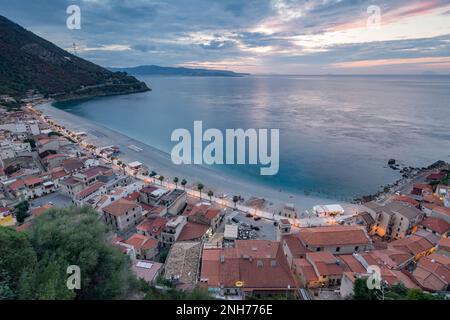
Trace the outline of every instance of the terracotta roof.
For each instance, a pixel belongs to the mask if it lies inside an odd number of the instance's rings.
[[[42,206],[37,208],[32,209],[31,212],[33,216],[37,217],[43,214],[48,211],[54,207],[52,204],[46,204]]]
[[[441,206],[443,205],[443,201],[439,198],[434,195],[430,194],[429,195],[425,195],[423,198],[424,201],[428,203],[432,203]]]
[[[4,169],[2,168],[0,168],[0,176],[4,176],[5,174]]]
[[[48,161],[53,159],[58,158],[66,157],[66,155],[60,154],[50,154],[43,159],[46,161]]]
[[[127,200],[131,201],[135,201],[139,199],[140,193],[138,192],[134,192],[132,193],[126,197],[124,198]]]
[[[158,241],[143,235],[137,234],[133,234],[125,243],[132,246],[137,250],[146,250],[150,249],[155,248],[158,246]]]
[[[420,203],[412,198],[405,195],[401,195],[394,198],[394,201],[398,201],[407,203],[415,207],[419,206]]]
[[[110,214],[114,216],[121,216],[123,215],[134,208],[138,208],[140,206],[134,202],[129,201],[124,199],[120,199],[103,208],[103,211]]]
[[[56,180],[64,177],[68,175],[67,174],[64,170],[65,169],[60,168],[59,170],[53,170],[51,174],[52,178],[52,179]]]
[[[150,218],[146,219],[141,223],[137,226],[137,230],[141,231],[148,232],[153,235],[160,235],[162,232],[167,222],[167,219],[160,217],[153,217],[155,218]]]
[[[342,263],[339,259],[329,252],[324,251],[322,252],[315,252],[306,254],[306,258],[313,266],[317,276],[337,276],[341,275],[344,271],[344,267]]]
[[[347,245],[365,245],[370,243],[369,239],[364,229],[364,228],[356,226],[332,226],[328,227],[304,228],[300,228],[299,236],[303,243],[312,246],[324,246]]]
[[[86,175],[87,178],[91,178],[98,175],[103,174],[108,171],[112,171],[112,169],[108,167],[102,166],[96,166],[87,169],[81,172],[81,174]]]
[[[29,229],[32,225],[32,221],[28,221],[30,222],[26,222],[21,225],[17,227],[16,226],[16,231],[21,232],[23,232]]]
[[[422,226],[435,232],[442,235],[450,230],[450,224],[446,221],[445,220],[433,217],[427,217],[420,223]]]
[[[435,246],[425,238],[413,235],[399,240],[396,240],[390,243],[390,247],[407,252],[411,254],[416,255],[427,251],[433,248]]]
[[[205,234],[209,228],[209,226],[195,223],[187,222],[187,223],[183,228],[177,240],[178,241],[187,241],[198,240],[202,238]]]
[[[159,189],[159,188],[155,186],[150,185],[148,186],[143,187],[140,191],[142,193],[146,193],[150,194]]]
[[[297,258],[293,260],[293,264],[297,270],[299,270],[303,276],[305,281],[307,282],[318,281],[318,278],[314,269],[314,268],[310,262],[304,258],[301,259]]]
[[[450,216],[450,208],[443,207],[439,206],[435,207],[433,209],[434,212],[439,213],[446,216]]]
[[[23,180],[22,179],[18,179],[20,180],[17,180],[9,185],[8,186],[9,189],[15,191],[19,189],[20,189],[25,186],[25,184]]]
[[[43,179],[38,177],[32,177],[24,179],[24,184],[29,187],[37,184],[41,184],[43,181]]]
[[[72,172],[80,169],[84,167],[84,166],[83,162],[78,159],[67,159],[62,162],[62,167],[68,172]]]
[[[295,290],[295,283],[284,255],[279,242],[274,242],[262,240],[255,240],[243,241],[237,240],[234,248],[208,249],[203,250],[201,278],[204,282],[207,278],[207,283],[202,282],[202,285],[212,287],[236,287],[236,282],[240,281],[244,283],[244,291],[271,289],[274,290],[287,290],[288,287]]]
[[[446,291],[450,283],[450,258],[446,256],[437,254],[433,254],[429,256],[422,258],[419,262],[417,267],[413,273],[413,276],[418,283],[425,289],[433,292],[438,291]]]
[[[352,255],[342,255],[338,257],[344,262],[345,266],[345,270],[346,269],[352,272],[365,273],[366,271],[365,267]]]
[[[81,191],[76,195],[78,199],[83,199],[91,195],[96,192],[100,189],[106,184],[100,181],[98,181]]]
[[[450,252],[450,238],[443,238],[439,241],[438,246],[439,244],[439,249],[442,249],[447,251]]]
[[[433,173],[429,175],[426,178],[426,180],[431,181],[435,181],[443,179],[446,176],[445,173]]]
[[[287,235],[282,238],[282,240],[286,245],[287,246],[294,257],[299,257],[304,255],[305,253],[310,252],[302,243],[299,238],[298,235]]]

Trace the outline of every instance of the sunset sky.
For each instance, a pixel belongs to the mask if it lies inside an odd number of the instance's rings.
[[[406,0],[372,1],[360,0],[122,0],[0,0],[0,14],[16,22],[73,53],[73,43],[75,43],[78,55],[109,68],[152,64],[166,66],[184,66],[223,69],[260,74],[420,74],[427,73],[450,74],[450,0],[430,0],[420,1]],[[81,30],[69,30],[66,26],[66,9],[71,3],[81,7]],[[375,24],[373,5],[380,9],[380,25]]]

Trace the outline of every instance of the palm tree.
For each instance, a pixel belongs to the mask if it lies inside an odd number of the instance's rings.
[[[233,201],[235,208],[240,198],[239,196],[233,196]]]
[[[214,194],[212,190],[208,191],[208,196],[210,200],[210,202],[212,202],[211,198],[212,198]]]
[[[161,177],[160,175],[158,179],[160,182],[162,186],[163,180],[164,182],[165,177],[161,175]]]
[[[175,182],[176,188],[178,188],[179,178],[177,177],[176,176],[173,180],[174,184]]]
[[[185,191],[187,183],[187,180],[185,179],[184,178],[181,182],[182,187],[183,185],[184,191]]]
[[[198,189],[200,193],[200,199],[202,199],[202,190],[204,189],[204,185],[201,183],[200,182],[197,186]]]

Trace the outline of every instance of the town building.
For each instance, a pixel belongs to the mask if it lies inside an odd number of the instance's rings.
[[[373,202],[365,204],[368,209],[375,217],[376,223],[372,232],[374,234],[387,239],[400,239],[412,233],[416,230],[418,225],[422,220],[424,216],[424,213],[415,207],[405,202],[394,201],[383,206]]]
[[[223,298],[245,298],[249,296],[264,297],[293,294],[296,290],[296,285],[283,252],[280,242],[276,242],[263,240],[249,240],[247,241],[237,240],[234,247],[216,248],[207,248],[203,249],[200,286],[208,289],[210,293]]]
[[[130,227],[138,225],[142,219],[142,208],[139,204],[124,199],[120,199],[103,208],[104,219],[106,223],[111,226],[116,230],[123,231],[129,229]]]

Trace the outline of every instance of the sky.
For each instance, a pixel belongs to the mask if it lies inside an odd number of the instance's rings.
[[[142,65],[180,66],[230,70],[257,74],[450,74],[450,0],[198,0],[0,0],[0,14],[67,50],[81,57],[106,67],[128,67]],[[78,5],[81,11],[81,29],[70,30],[65,23],[69,15],[65,12],[69,5]]]

